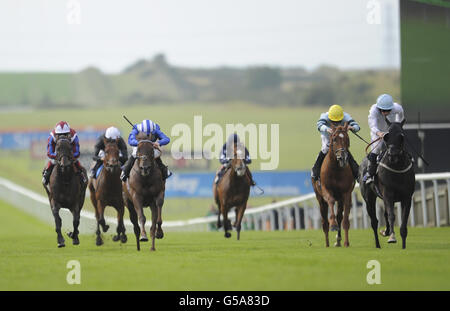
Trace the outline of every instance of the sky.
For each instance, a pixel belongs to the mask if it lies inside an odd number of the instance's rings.
[[[323,64],[334,65],[344,69],[400,67],[399,32],[399,0],[165,0],[0,0],[0,71],[79,71],[89,66],[94,66],[105,72],[116,74],[139,59],[149,59],[158,53],[164,53],[169,63],[181,66],[207,68],[221,66],[239,66],[267,65],[288,67],[301,66],[311,70]]]

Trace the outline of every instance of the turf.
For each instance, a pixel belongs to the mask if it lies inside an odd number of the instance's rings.
[[[226,291],[234,290],[449,290],[450,228],[410,228],[407,249],[402,250],[400,245],[382,242],[382,249],[375,249],[371,230],[350,230],[351,248],[324,248],[323,233],[317,230],[273,232],[262,232],[244,231],[241,235],[241,241],[236,241],[235,232],[231,239],[224,239],[223,232],[167,233],[163,240],[157,240],[156,252],[150,252],[148,243],[142,244],[143,250],[136,252],[134,237],[130,233],[128,243],[122,245],[112,242],[109,233],[104,235],[106,244],[97,248],[93,235],[82,235],[80,246],[73,246],[66,236],[66,248],[57,249],[56,244],[56,235],[53,227],[44,224],[6,204],[0,203],[2,214],[0,221],[0,290],[214,290]],[[65,267],[69,260],[79,260],[81,267],[81,285],[68,285],[65,276],[71,270]],[[368,260],[378,260],[381,265],[381,285],[367,285],[366,277],[370,270],[366,267]]]

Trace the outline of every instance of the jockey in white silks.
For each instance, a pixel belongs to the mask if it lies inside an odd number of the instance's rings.
[[[363,181],[367,184],[371,183],[376,173],[377,165],[377,156],[386,148],[382,138],[388,131],[389,126],[387,125],[386,120],[387,118],[391,122],[401,122],[404,118],[404,112],[402,107],[399,103],[394,103],[392,96],[388,94],[382,94],[377,99],[376,104],[373,104],[370,109],[368,119],[368,124],[370,129],[371,139],[371,143],[378,139],[380,140],[372,144],[371,153],[367,156],[369,161],[369,168],[367,172],[363,177]]]

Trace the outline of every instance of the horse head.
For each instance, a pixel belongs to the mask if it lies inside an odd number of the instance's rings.
[[[233,158],[231,162],[232,169],[234,170],[237,176],[241,177],[245,175],[246,169],[246,165],[244,161],[245,157],[245,148],[243,144],[239,143],[235,144],[234,143],[234,147]]]
[[[138,139],[139,143],[138,143],[136,156],[138,161],[138,165],[140,173],[144,177],[149,175],[153,169],[155,165],[154,158],[154,144],[152,141],[152,136],[143,134],[144,135],[138,135],[137,139]]]
[[[62,173],[64,173],[70,169],[73,165],[74,161],[72,150],[71,140],[64,136],[62,136],[57,138],[56,143],[56,161],[59,168],[61,169]]]
[[[339,167],[344,168],[348,163],[348,149],[350,146],[350,142],[348,134],[348,122],[346,122],[344,126],[332,126],[332,131],[330,139],[330,152],[333,152],[335,156],[338,163]]]
[[[405,136],[403,126],[406,121],[406,119],[400,122],[391,122],[386,119],[386,123],[387,123],[389,127],[388,129],[388,133],[384,135],[383,139],[387,147],[387,152],[388,161],[393,164],[399,163],[404,153],[404,142]]]
[[[103,159],[103,165],[106,170],[111,173],[115,172],[113,171],[118,171],[120,167],[119,160],[119,156],[118,139],[111,139],[105,138],[103,139],[105,147],[104,151],[105,155]]]

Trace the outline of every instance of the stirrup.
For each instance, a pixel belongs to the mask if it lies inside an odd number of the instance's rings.
[[[127,180],[128,176],[126,176],[124,171],[122,171],[120,177],[120,179],[124,182]]]
[[[368,184],[372,183],[374,179],[373,176],[372,176],[367,173],[366,173],[363,178],[363,182],[368,185]]]

